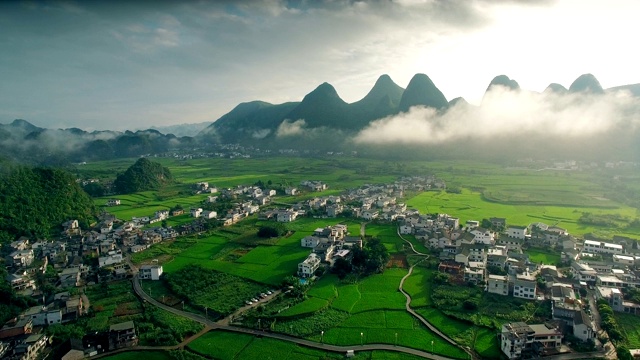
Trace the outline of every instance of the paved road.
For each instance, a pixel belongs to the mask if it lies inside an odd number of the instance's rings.
[[[409,245],[414,253],[414,254],[419,255],[425,256],[429,256],[429,254],[425,254],[417,251],[416,249],[415,251],[414,245],[408,240],[403,237],[400,233],[400,229],[398,226],[397,231],[397,235],[404,241],[409,244]]]
[[[210,328],[271,338],[294,343],[304,346],[321,350],[341,353],[345,354],[348,350],[361,351],[383,350],[406,353],[429,359],[442,360],[446,360],[453,359],[447,357],[433,354],[423,351],[405,347],[386,344],[371,344],[348,346],[339,346],[319,343],[282,334],[263,331],[220,324],[207,319],[200,315],[179,310],[161,303],[154,299],[143,291],[137,275],[135,275],[133,281],[134,290],[137,295],[151,304],[179,316],[185,317],[201,323]],[[164,349],[161,347],[137,347],[130,350],[159,349]]]
[[[422,261],[428,259],[428,254],[421,253],[416,250],[411,242],[403,238],[399,231],[398,227],[397,233],[399,237],[410,245],[413,252],[417,255],[426,256],[420,260],[410,267],[408,272],[401,280],[399,286],[399,290],[406,298],[406,302],[405,307],[407,312],[408,312],[424,324],[428,328],[437,335],[439,336],[452,345],[459,348],[464,351],[473,359],[478,358],[476,354],[472,351],[467,348],[460,345],[443,333],[410,307],[410,304],[412,300],[411,296],[403,290],[403,285],[405,281],[412,273],[414,268]]]

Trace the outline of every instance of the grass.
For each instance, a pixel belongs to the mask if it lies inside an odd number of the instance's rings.
[[[473,347],[473,349],[485,358],[501,358],[501,353],[495,331],[485,327],[478,327],[469,322],[462,321],[447,316],[440,311],[434,308],[421,308],[416,311],[442,332],[453,339],[457,342],[466,346]]]
[[[341,284],[337,288],[338,295],[331,304],[332,308],[346,312],[351,313],[356,303],[360,301],[362,297],[358,285],[354,284]]]
[[[382,274],[378,274],[372,275],[366,278],[359,283],[359,291],[361,295],[360,300],[356,302],[352,310],[355,313],[371,310],[380,309],[394,309],[403,310],[405,307],[405,297],[399,292],[398,288],[401,278],[408,272],[403,269],[388,269]]]
[[[405,280],[403,288],[412,298],[411,306],[415,308],[431,305],[430,295],[431,293],[431,284],[437,271],[416,265],[411,276]]]
[[[335,284],[338,282],[337,276],[333,274],[329,274],[322,277],[320,280],[313,284],[312,288],[307,292],[307,295],[316,298],[328,300],[332,300],[337,296],[337,292]]]
[[[100,285],[94,285],[86,288],[86,293],[90,301],[91,306],[95,315],[87,320],[87,328],[91,331],[107,331],[110,325],[130,320],[138,319],[142,318],[143,309],[138,299],[132,289],[131,283],[127,280],[110,283],[107,288]]]
[[[182,238],[176,240],[155,245],[143,252],[133,254],[132,258],[135,263],[141,263],[148,262],[153,259],[159,259],[159,263],[163,265],[165,272],[170,273],[177,271],[189,265],[196,264],[205,268],[227,273],[274,286],[279,285],[284,277],[295,274],[298,264],[308,256],[310,250],[300,246],[300,240],[305,236],[312,234],[316,228],[337,224],[335,220],[303,218],[287,225],[293,231],[292,235],[266,241],[255,236],[255,227],[262,223],[258,221],[254,217],[231,227],[219,229],[206,236]],[[347,223],[351,231],[359,231],[359,223],[351,221]]]
[[[280,313],[278,317],[293,317],[303,315],[307,315],[312,314],[325,308],[329,305],[329,301],[319,298],[312,297],[304,301],[297,304]]]
[[[206,355],[213,354],[220,359],[234,359],[247,345],[253,341],[254,337],[250,335],[219,331],[210,331],[197,339],[189,343],[188,348],[200,354]]]
[[[631,349],[636,349],[640,348],[640,316],[629,314],[624,313],[614,312],[614,316],[624,332],[626,339],[627,347]]]
[[[531,262],[540,264],[540,263],[548,265],[554,265],[560,262],[561,258],[560,254],[556,252],[547,249],[539,248],[530,248],[525,251],[529,256]]]
[[[266,290],[264,286],[242,278],[225,273],[210,270],[197,266],[190,266],[173,273],[167,274],[166,278],[167,284],[171,289],[175,293],[195,307],[204,311],[205,306],[208,310],[208,315],[214,317],[223,317],[229,315],[238,308],[244,305],[245,301]]]

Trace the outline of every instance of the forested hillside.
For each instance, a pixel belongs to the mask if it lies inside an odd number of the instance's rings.
[[[142,191],[155,190],[166,184],[173,182],[173,178],[169,169],[156,162],[153,162],[145,158],[140,158],[136,163],[129,167],[124,173],[119,175],[114,182],[114,188],[117,193],[125,194]]]
[[[71,219],[76,219],[85,227],[95,219],[96,210],[92,200],[79,186],[72,175],[63,170],[44,168],[31,168],[20,166],[7,166],[0,168],[0,241],[12,240],[21,235],[39,238],[49,237],[61,230],[61,223]]]

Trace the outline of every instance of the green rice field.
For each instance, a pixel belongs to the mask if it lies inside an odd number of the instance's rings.
[[[242,359],[252,360],[257,359],[300,359],[307,360],[344,359],[344,354],[311,349],[291,343],[268,338],[260,338],[245,334],[233,333],[215,330],[208,333],[195,340],[188,345],[189,350],[201,355],[221,360]],[[411,360],[420,358],[411,355],[385,351],[360,351],[356,349],[354,359],[399,360]]]
[[[465,161],[438,162],[416,161],[397,163],[356,158],[319,159],[274,157],[257,159],[212,159],[180,160],[165,158],[153,159],[170,168],[178,183],[160,191],[118,196],[123,204],[106,209],[125,220],[135,216],[151,216],[156,211],[180,204],[186,209],[201,203],[207,195],[194,195],[189,191],[192,183],[206,181],[220,188],[263,181],[279,186],[297,185],[301,180],[314,179],[328,183],[329,191],[277,198],[279,202],[292,203],[314,196],[333,194],[368,183],[390,183],[402,175],[433,175],[446,181],[449,190],[407,194],[407,198],[398,200],[423,213],[446,213],[459,218],[461,223],[492,217],[505,217],[508,224],[523,225],[540,222],[565,228],[572,234],[579,236],[589,233],[605,238],[620,235],[640,239],[640,230],[631,224],[640,216],[637,209],[613,200],[609,187],[611,174],[546,170],[538,171]],[[405,298],[398,290],[399,281],[408,271],[402,266],[395,265],[384,272],[350,283],[341,282],[335,275],[325,275],[310,288],[306,300],[282,310],[274,326],[276,330],[320,341],[320,330],[324,329],[323,341],[330,344],[353,345],[376,342],[402,345],[429,351],[433,340],[435,353],[466,359],[465,353],[441,340],[405,312]],[[192,264],[234,275],[270,286],[279,285],[284,277],[295,273],[297,266],[309,253],[311,249],[300,247],[300,240],[317,228],[335,224],[338,220],[302,218],[286,225],[292,233],[288,236],[269,240],[258,239],[254,234],[261,223],[254,216],[233,227],[213,231],[205,236],[184,238],[156,245],[142,253],[132,255],[137,264],[157,259],[169,274]],[[410,305],[437,327],[463,345],[473,347],[482,357],[495,358],[500,356],[496,335],[488,326],[493,326],[497,315],[488,310],[496,304],[482,297],[478,316],[446,310],[449,316],[434,307],[432,279],[436,270],[420,265],[403,285],[413,299]],[[336,356],[273,340],[214,331],[193,342],[189,347],[193,351],[222,359],[245,359],[261,357],[272,350],[275,358],[286,353],[300,359],[317,359]],[[366,226],[366,235],[379,238],[390,253],[404,256],[407,245],[397,234],[395,225],[371,224]],[[108,178],[126,169],[135,159],[90,164],[78,169],[81,175]],[[640,347],[637,319],[622,314],[618,320],[625,329],[630,348]],[[531,248],[527,252],[533,262],[554,264],[558,262],[559,256],[543,249]],[[584,213],[617,219],[606,226],[581,221]],[[408,358],[403,355],[385,352],[360,353],[358,358],[377,359]],[[499,319],[530,314],[535,310],[526,307],[511,309]],[[192,220],[188,215],[168,219],[168,224],[175,226]],[[352,234],[359,234],[360,220],[345,220]],[[421,253],[429,250],[412,236],[405,236]],[[161,287],[152,287],[157,296],[166,295]],[[95,199],[96,205],[104,205],[106,198]]]
[[[622,205],[614,207],[593,207],[593,205],[578,207],[530,203],[517,204],[486,201],[481,193],[468,190],[464,190],[459,194],[454,194],[443,192],[424,192],[408,200],[407,205],[417,209],[422,213],[446,213],[460,218],[460,224],[470,220],[480,220],[491,217],[505,217],[508,224],[523,225],[540,222],[565,228],[572,234],[581,235],[587,233],[594,233],[609,237],[616,234],[634,237],[640,237],[637,233],[618,229],[614,230],[595,226],[580,224],[577,220],[586,212],[597,214],[610,214],[619,215],[633,220],[637,215],[637,209]]]

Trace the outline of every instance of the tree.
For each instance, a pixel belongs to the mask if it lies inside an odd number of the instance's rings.
[[[93,197],[101,197],[106,195],[107,191],[104,186],[97,182],[91,182],[84,186],[83,188],[87,194],[88,194]]]
[[[281,236],[286,234],[287,230],[283,223],[275,223],[273,224],[260,226],[258,231],[257,236],[263,238],[269,238]]]
[[[332,270],[333,273],[337,274],[338,278],[342,280],[348,274],[352,271],[352,266],[350,262],[344,258],[338,258],[334,263]]]
[[[477,309],[477,303],[476,301],[471,299],[464,300],[463,307],[465,310],[472,311]]]
[[[621,345],[621,346],[616,347],[616,354],[618,359],[623,360],[633,360],[634,358],[631,354],[629,350],[629,349],[624,346]]]
[[[438,272],[434,278],[434,282],[438,284],[448,284],[450,276],[448,274]]]
[[[383,272],[386,265],[390,258],[388,251],[384,245],[378,238],[372,238],[365,243],[366,269],[367,274]]]

